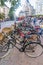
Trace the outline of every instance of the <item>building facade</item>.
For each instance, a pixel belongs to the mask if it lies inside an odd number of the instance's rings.
[[[36,15],[43,15],[43,0],[37,0],[36,5]]]
[[[21,6],[19,6],[15,12],[16,15],[19,16],[21,11],[24,12],[25,15],[28,16],[33,15],[35,12],[34,7],[33,9],[33,5],[32,7],[29,1],[30,0],[21,0],[20,2]],[[22,12],[21,16],[23,14]]]
[[[5,18],[8,18],[9,9],[11,9],[5,5],[2,7],[0,5],[0,13],[4,13],[5,14]]]

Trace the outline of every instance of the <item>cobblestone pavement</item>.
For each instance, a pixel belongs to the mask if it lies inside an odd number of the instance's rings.
[[[22,52],[20,52],[14,47],[11,51],[8,56],[7,56],[1,60],[0,61],[0,65],[43,65],[43,54],[40,56],[36,58],[31,58],[27,56]],[[42,37],[41,40],[43,40]],[[43,41],[42,42],[43,44]]]

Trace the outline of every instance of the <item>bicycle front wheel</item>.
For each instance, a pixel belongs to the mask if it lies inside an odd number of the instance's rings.
[[[25,47],[25,53],[26,55],[34,58],[40,56],[41,55],[43,50],[41,44],[34,43],[32,44],[33,43],[30,44]],[[29,47],[29,45],[30,45],[30,46]]]

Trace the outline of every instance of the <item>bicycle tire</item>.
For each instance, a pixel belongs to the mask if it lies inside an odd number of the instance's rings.
[[[38,44],[34,47],[33,51],[32,50],[29,50],[29,47],[28,46],[29,46],[29,45],[27,45],[25,46],[25,51],[24,51],[26,55],[33,58],[39,57],[42,54],[43,51],[43,48],[42,45],[37,43],[36,42],[34,43],[35,42],[31,43],[30,45],[32,44],[33,46],[34,44]],[[26,49],[28,47],[28,49]],[[26,50],[28,50],[27,52]],[[33,52],[33,51],[35,51]]]
[[[9,44],[5,44],[2,48],[2,52],[7,52],[9,50],[8,45]]]
[[[1,59],[5,57],[10,53],[10,49],[8,47],[6,43],[4,46],[0,45],[0,57]]]

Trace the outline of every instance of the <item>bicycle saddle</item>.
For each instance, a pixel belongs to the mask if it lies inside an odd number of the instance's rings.
[[[9,27],[6,27],[2,29],[2,33],[3,31],[4,33],[8,34],[13,30]]]

